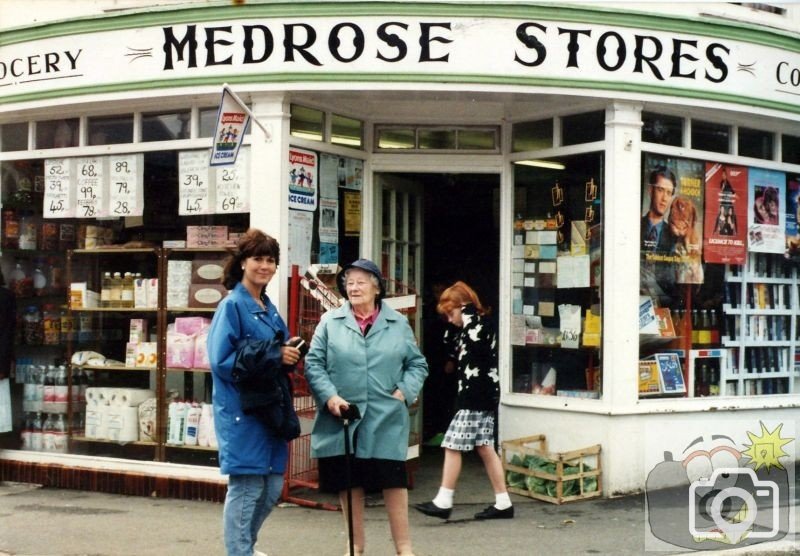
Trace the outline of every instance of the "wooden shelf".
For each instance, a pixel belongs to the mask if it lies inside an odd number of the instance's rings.
[[[72,250],[72,254],[119,254],[142,253],[154,253],[159,249],[158,247],[140,248],[127,248],[119,247],[115,248],[105,247],[90,249],[76,249]]]
[[[155,442],[147,441],[117,441],[105,439],[100,439],[90,438],[83,436],[76,436],[74,435],[69,438],[74,441],[95,443],[112,444],[124,446],[127,445],[148,446],[155,447],[159,444]]]
[[[164,250],[173,253],[227,253],[229,248],[235,248],[235,246],[227,247],[221,246],[219,247],[194,247],[172,248],[164,248]]]
[[[185,368],[167,367],[166,370],[168,372],[188,372],[207,373],[211,373],[211,369],[189,368]]]
[[[214,447],[210,447],[195,445],[196,446],[186,445],[176,445],[165,443],[164,446],[165,448],[202,451],[217,452],[218,448]]]
[[[131,313],[157,313],[159,309],[155,308],[104,308],[99,307],[95,308],[70,308],[71,311],[76,312],[108,312]]]
[[[148,372],[157,370],[157,366],[139,367],[130,367],[122,365],[77,365],[73,364],[72,368],[80,368],[86,370],[111,371],[123,372],[132,371],[143,371]]]
[[[185,307],[168,307],[166,312],[200,312],[213,313],[216,311],[216,307],[214,308],[207,308]]]

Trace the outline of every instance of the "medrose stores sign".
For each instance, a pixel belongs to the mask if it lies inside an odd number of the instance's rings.
[[[364,17],[266,18],[114,30],[43,39],[0,47],[0,100],[10,101],[68,94],[73,89],[97,88],[98,92],[182,85],[217,84],[224,80],[272,82],[301,81],[437,81],[603,89],[706,98],[799,112],[797,99],[800,94],[800,52],[762,44],[705,36],[582,23],[491,18],[388,17]]]

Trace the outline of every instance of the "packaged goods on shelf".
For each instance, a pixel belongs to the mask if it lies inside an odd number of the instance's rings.
[[[193,368],[200,369],[210,370],[210,363],[208,358],[207,347],[208,327],[195,336],[195,347],[193,361]]]
[[[100,295],[96,292],[89,289],[87,282],[74,282],[70,284],[70,304],[73,309],[77,309],[96,308],[100,307]]]
[[[144,442],[153,442],[157,441],[157,430],[156,426],[157,406],[157,399],[154,397],[143,401],[138,407],[139,432],[139,436],[138,440]]]
[[[169,260],[167,272],[167,307],[187,307],[189,300],[189,288],[191,277],[192,261]]]
[[[222,284],[192,284],[189,288],[189,298],[188,307],[193,308],[215,308],[222,299],[226,296],[228,292]]]
[[[210,319],[203,317],[176,317],[174,324],[175,332],[186,335],[194,335],[209,327],[211,323]]]
[[[188,446],[194,446],[198,445],[199,426],[202,410],[200,404],[196,403],[187,404],[183,435],[184,439],[184,444]]]
[[[129,342],[135,343],[139,343],[147,341],[149,328],[147,319],[136,318],[130,319],[129,338]]]
[[[173,331],[167,333],[166,352],[166,366],[169,368],[192,368],[194,363],[195,340],[194,336],[179,333]]]
[[[136,367],[154,367],[157,362],[157,342],[143,342],[136,344]]]
[[[218,446],[215,431],[213,413],[213,404],[201,403],[201,412],[198,427],[198,445],[204,447],[211,447],[215,448]]]
[[[187,226],[187,233],[186,246],[190,248],[205,247],[221,247],[226,245],[228,241],[228,226]]]
[[[220,284],[224,274],[224,260],[218,259],[197,259],[192,261],[191,284]]]

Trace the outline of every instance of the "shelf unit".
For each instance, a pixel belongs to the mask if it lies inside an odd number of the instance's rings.
[[[187,463],[215,464],[217,449],[201,446],[167,444],[168,398],[176,383],[183,386],[182,398],[192,398],[195,389],[199,386],[204,398],[210,398],[211,378],[209,369],[167,367],[167,325],[177,316],[196,314],[211,318],[216,308],[202,307],[167,307],[168,261],[173,257],[190,260],[201,254],[223,256],[228,252],[223,248],[120,248],[77,249],[67,252],[67,284],[73,282],[77,272],[83,272],[87,282],[98,283],[106,264],[120,267],[120,260],[128,267],[144,268],[159,280],[157,307],[153,308],[70,308],[70,313],[90,315],[103,321],[108,320],[120,323],[137,315],[150,319],[148,332],[154,331],[157,345],[157,364],[149,366],[101,365],[81,365],[80,369],[101,373],[106,381],[122,376],[134,377],[148,375],[151,388],[156,393],[156,426],[158,442],[119,442],[112,440],[88,438],[70,429],[70,440],[85,447],[79,451],[94,451],[102,453],[104,444],[115,451],[124,450],[130,445],[138,450],[152,448],[154,460]],[[116,339],[93,339],[79,344],[76,340],[68,343],[68,358],[82,345],[108,345],[119,344],[124,348],[127,341],[127,330]],[[70,365],[69,386],[73,386],[73,368],[79,367]],[[81,271],[75,270],[79,262],[84,264]],[[85,446],[98,446],[97,450],[88,450]],[[109,268],[113,272],[119,268]]]
[[[800,388],[798,370],[795,364],[795,354],[798,348],[798,324],[796,316],[800,303],[798,296],[798,272],[794,266],[786,264],[781,254],[749,253],[746,265],[725,267],[725,301],[722,307],[725,331],[720,341],[725,352],[720,361],[720,394],[731,396],[782,394],[796,393]]]

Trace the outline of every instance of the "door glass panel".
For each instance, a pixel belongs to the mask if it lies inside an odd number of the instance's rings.
[[[408,222],[409,230],[408,237],[409,241],[414,242],[418,241],[417,218],[417,206],[418,198],[414,195],[409,195],[408,199],[409,205]]]
[[[391,236],[392,224],[391,218],[392,216],[391,206],[392,202],[393,192],[384,190],[382,197],[382,234],[385,239]]]
[[[396,208],[396,224],[395,222],[396,230],[395,235],[398,240],[406,239],[405,214],[405,204],[407,201],[407,194],[402,194],[397,195]]]

